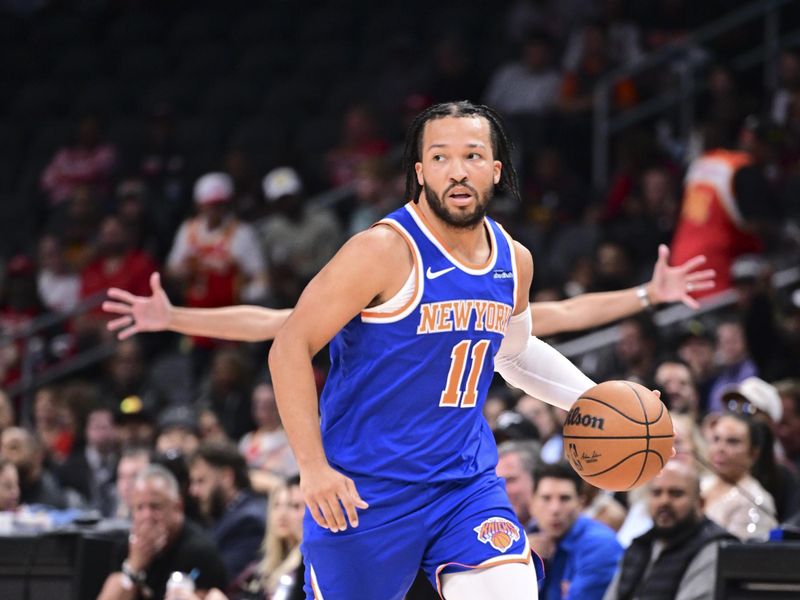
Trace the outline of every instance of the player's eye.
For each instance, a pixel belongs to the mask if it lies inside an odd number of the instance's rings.
[[[482,158],[480,154],[475,152],[471,152],[473,153],[469,153],[467,157],[470,160],[476,160]]]
[[[440,154],[435,154],[434,156],[433,154],[432,160],[435,162],[440,162],[444,160],[444,156]]]

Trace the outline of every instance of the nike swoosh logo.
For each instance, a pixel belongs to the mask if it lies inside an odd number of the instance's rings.
[[[454,266],[433,272],[430,267],[427,268],[426,275],[427,279],[432,280],[437,278],[455,269]]]

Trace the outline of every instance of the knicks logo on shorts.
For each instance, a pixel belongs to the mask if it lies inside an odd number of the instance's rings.
[[[506,552],[514,543],[520,539],[519,529],[515,524],[504,518],[496,517],[492,517],[482,522],[480,526],[473,528],[477,535],[478,540],[483,543],[489,543],[492,547],[501,552]]]

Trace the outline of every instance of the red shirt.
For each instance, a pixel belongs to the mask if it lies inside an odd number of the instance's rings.
[[[135,295],[150,296],[149,276],[157,269],[155,262],[144,252],[137,250],[131,250],[119,262],[105,257],[98,258],[90,262],[81,273],[81,297],[85,298],[96,293],[103,293],[110,287],[118,287],[126,290]],[[96,307],[95,312],[103,315],[101,307]]]

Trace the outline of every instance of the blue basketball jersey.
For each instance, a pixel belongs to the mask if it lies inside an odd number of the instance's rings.
[[[494,357],[500,345],[515,303],[517,275],[512,240],[496,223],[486,217],[483,225],[491,245],[491,256],[484,265],[469,265],[455,259],[429,226],[419,208],[412,202],[379,221],[400,233],[408,244],[415,262],[415,291],[407,305],[389,314],[366,309],[346,325],[330,342],[331,370],[320,400],[322,438],[330,465],[346,473],[408,482],[457,480],[495,469],[497,453],[491,430],[482,415],[483,404],[494,373]]]

